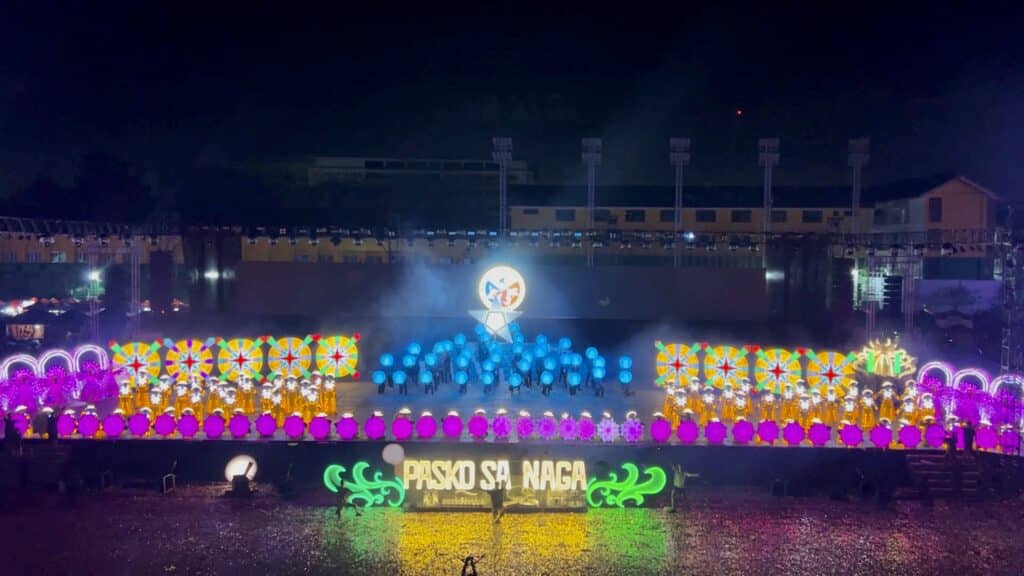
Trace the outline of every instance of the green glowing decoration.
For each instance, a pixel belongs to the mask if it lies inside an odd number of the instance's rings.
[[[620,481],[616,472],[610,472],[608,480],[600,480],[596,478],[591,478],[587,486],[587,502],[592,507],[608,507],[615,506],[623,508],[627,502],[632,502],[637,506],[643,506],[645,496],[652,496],[660,493],[665,488],[667,481],[666,472],[659,466],[645,467],[643,474],[648,477],[643,481],[639,482],[641,473],[635,464],[626,462],[621,466],[626,472],[626,477]]]
[[[364,475],[369,466],[367,462],[359,461],[353,467],[350,478],[342,478],[347,469],[342,465],[333,464],[326,467],[324,472],[323,479],[325,487],[333,493],[337,493],[344,479],[345,485],[351,492],[347,499],[349,503],[359,503],[365,507],[379,506],[386,503],[389,507],[396,508],[401,506],[405,498],[405,490],[401,479],[397,477],[391,480],[383,480],[383,472],[379,471],[374,472],[372,480],[368,480]]]

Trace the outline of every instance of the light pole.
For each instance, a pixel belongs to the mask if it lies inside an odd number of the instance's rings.
[[[494,137],[492,140],[492,159],[499,164],[499,238],[503,239],[507,236],[509,223],[507,197],[507,176],[508,164],[511,159],[512,151],[512,141],[510,137]]]
[[[852,234],[856,234],[860,233],[858,225],[858,218],[861,201],[862,179],[861,180],[863,167],[868,163],[870,156],[870,140],[866,138],[849,140],[848,149],[848,163],[852,170],[852,213],[850,229]]]
[[[587,266],[593,266],[594,262],[593,241],[591,237],[594,226],[595,192],[596,168],[600,164],[602,156],[602,140],[598,138],[581,138],[581,153],[582,159],[587,168],[587,195],[586,228],[588,237],[587,250]]]
[[[690,164],[690,138],[670,138],[670,161],[674,168],[675,178],[674,223],[673,264],[677,269],[680,265],[682,246],[680,235],[682,231],[683,187],[683,177],[684,167]]]

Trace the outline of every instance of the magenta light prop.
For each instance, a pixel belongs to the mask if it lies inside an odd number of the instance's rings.
[[[699,433],[699,426],[693,421],[688,420],[680,422],[676,431],[676,434],[679,441],[684,444],[692,444],[697,440]]]
[[[496,416],[492,422],[492,429],[496,439],[507,439],[511,432],[512,422],[506,415],[501,414],[501,415]]]
[[[908,449],[913,449],[920,445],[922,438],[922,432],[917,426],[909,425],[905,425],[900,429],[898,437],[901,444]]]
[[[639,442],[643,438],[645,426],[639,419],[630,419],[622,424],[621,429],[622,436],[627,442],[634,443]]]
[[[597,424],[597,433],[602,442],[607,443],[615,442],[619,435],[620,429],[619,425],[613,420],[609,418],[604,418]]]
[[[467,427],[470,435],[476,440],[480,440],[486,438],[488,431],[488,421],[485,415],[475,414],[469,419]]]
[[[545,416],[538,420],[537,425],[537,433],[540,438],[544,440],[549,440],[554,437],[557,429],[557,425],[553,417]]]
[[[100,421],[96,414],[82,414],[78,419],[78,432],[80,436],[87,438],[91,438],[95,436],[99,429]]]
[[[128,427],[133,436],[140,437],[144,435],[149,431],[150,423],[148,416],[142,413],[137,413],[130,417],[128,424]]]
[[[285,435],[290,439],[295,440],[301,439],[305,433],[305,423],[301,416],[293,414],[285,419],[284,426]]]
[[[221,415],[215,413],[207,416],[204,421],[203,428],[204,433],[208,439],[220,439],[224,433],[225,427],[225,421]]]
[[[312,438],[317,441],[322,441],[329,438],[331,426],[330,421],[326,416],[316,416],[309,422],[309,432]]]
[[[404,417],[398,417],[391,422],[391,433],[393,438],[398,441],[406,441],[411,437],[414,427],[412,421]]]
[[[125,427],[125,422],[123,416],[119,414],[111,414],[103,419],[103,430],[106,437],[115,439],[119,438],[124,431]]]
[[[851,424],[846,424],[840,429],[839,434],[840,441],[844,446],[851,447],[856,447],[860,445],[863,440],[863,431],[858,426]]]
[[[270,414],[260,414],[256,419],[256,433],[262,438],[273,438],[273,434],[278,430],[278,421]],[[241,414],[232,417],[230,426],[231,430],[231,435],[237,438],[239,437],[234,431],[234,422],[241,416],[246,417]],[[249,435],[249,418],[246,418],[246,435]]]
[[[61,414],[57,420],[57,433],[59,437],[68,437],[73,435],[75,430],[75,420],[70,414]]]
[[[452,414],[445,417],[442,422],[442,432],[446,438],[453,439],[457,439],[461,437],[463,429],[463,423],[461,418],[456,415]]]
[[[384,437],[386,430],[386,424],[383,417],[374,415],[367,420],[364,426],[364,431],[368,439],[373,440],[378,440]]]
[[[578,431],[580,440],[587,441],[591,441],[595,436],[596,430],[596,426],[593,420],[589,417],[583,417],[578,422]]]
[[[808,431],[808,438],[814,447],[821,447],[826,445],[830,438],[831,432],[829,427],[822,423],[818,422],[811,425]]]
[[[350,441],[355,439],[358,434],[358,422],[354,417],[346,416],[337,421],[335,428],[339,438],[344,441]]]
[[[30,424],[30,420],[27,413],[22,412],[14,415],[13,419],[15,428],[19,435],[24,436],[29,428]]]
[[[988,425],[977,430],[975,441],[977,447],[984,450],[991,450],[995,449],[998,443],[998,436],[995,430]]]
[[[892,432],[888,427],[881,425],[876,425],[870,432],[869,436],[873,445],[878,448],[887,448],[892,441]]]
[[[668,441],[672,432],[672,427],[669,421],[662,419],[657,419],[650,424],[650,435],[653,441],[657,443],[664,443]]]
[[[570,441],[577,439],[578,435],[578,429],[576,421],[570,417],[567,417],[559,420],[558,433],[562,439]]]
[[[228,424],[228,428],[233,438],[238,439],[245,438],[251,431],[251,423],[248,417],[243,414],[237,414],[231,418]]]
[[[1000,434],[999,439],[999,443],[1003,451],[1007,453],[1016,453],[1019,448],[1020,442],[1019,434],[1014,429],[1009,429]],[[81,422],[80,424],[80,430],[81,428]]]
[[[527,439],[531,437],[534,431],[534,424],[532,419],[526,416],[520,416],[516,422],[516,434],[519,439]]]
[[[418,438],[426,440],[432,439],[436,435],[437,429],[437,422],[435,418],[431,416],[423,415],[416,421],[416,431]]]
[[[184,414],[179,419],[177,423],[177,427],[180,434],[183,438],[193,438],[198,433],[199,427],[198,419],[192,414]]]
[[[945,441],[946,436],[946,432],[940,424],[930,424],[925,431],[925,441],[928,446],[934,448],[941,447]]]
[[[723,443],[726,436],[727,430],[725,424],[720,421],[710,421],[705,428],[705,437],[709,444],[718,445]]]
[[[733,425],[732,430],[733,442],[738,445],[746,445],[753,439],[754,433],[754,428],[752,422],[745,420],[740,420]]]
[[[155,419],[153,428],[156,433],[162,437],[167,437],[174,433],[176,425],[174,417],[169,414],[161,414]]]
[[[773,421],[767,420],[759,423],[757,430],[757,433],[760,441],[769,444],[773,443],[778,439],[779,433],[778,425]]]
[[[805,430],[798,422],[789,422],[783,429],[783,437],[787,444],[791,446],[799,445],[805,439]]]

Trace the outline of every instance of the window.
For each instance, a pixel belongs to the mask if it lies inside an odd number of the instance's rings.
[[[646,214],[644,210],[626,210],[625,215],[625,222],[644,222]]]
[[[319,254],[317,258],[317,262],[322,264],[329,263],[333,263],[333,259],[332,255],[328,254]]]
[[[788,218],[788,212],[784,210],[773,210],[771,214],[771,223],[786,223]]]
[[[696,217],[696,222],[701,223],[712,223],[716,222],[716,210],[697,210],[695,215]]]
[[[752,211],[748,209],[740,209],[736,210],[731,210],[731,221],[734,223],[750,223],[752,220]]]
[[[310,256],[307,254],[301,253],[303,254],[298,254],[294,257],[296,262],[305,263],[309,263],[310,261]]]
[[[819,223],[823,222],[823,214],[821,210],[802,210],[802,223]]]
[[[27,252],[27,256],[26,260],[30,263],[38,263],[40,255],[38,251],[31,250]]]
[[[10,251],[5,251],[4,256],[4,261],[7,262],[12,262],[12,263],[17,261],[17,256],[16,252],[8,250]]]
[[[571,222],[575,221],[575,209],[555,209],[555,215],[556,221],[561,222]]]
[[[663,223],[675,223],[675,209],[660,209],[659,221]]]
[[[522,211],[523,215],[537,215],[540,211],[536,208],[524,208]]]
[[[606,209],[594,209],[593,218],[595,222],[609,222],[611,219],[611,215],[610,210]]]
[[[80,250],[78,252],[77,250],[76,260],[79,264],[88,262],[87,261],[87,256],[85,252]]]
[[[54,250],[55,251],[51,251],[51,263],[67,263],[67,257],[66,253],[62,251],[58,251]]]
[[[942,197],[936,197],[934,198],[929,198],[928,203],[928,217],[929,223],[938,223],[942,222]]]

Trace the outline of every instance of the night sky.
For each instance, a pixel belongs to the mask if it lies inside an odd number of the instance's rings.
[[[231,174],[284,164],[310,154],[488,158],[492,135],[512,135],[517,158],[531,161],[543,182],[556,184],[580,181],[579,137],[591,135],[605,138],[605,158],[598,177],[603,184],[671,184],[666,139],[683,134],[693,139],[693,162],[686,179],[693,184],[758,184],[755,144],[758,136],[782,137],[781,184],[846,184],[846,139],[863,136],[873,138],[868,184],[956,171],[1008,197],[1024,201],[1024,166],[1021,143],[1024,136],[1024,9],[1021,4],[871,3],[805,3],[753,8],[750,3],[710,3],[711,9],[684,2],[673,13],[655,5],[617,4],[608,12],[594,2],[583,5],[501,3],[499,8],[472,6],[456,9],[431,4],[360,7],[306,3],[27,2],[0,6],[0,191],[9,197],[41,177],[72,187],[87,155],[98,153],[122,162],[158,191],[186,187],[195,173]]]

